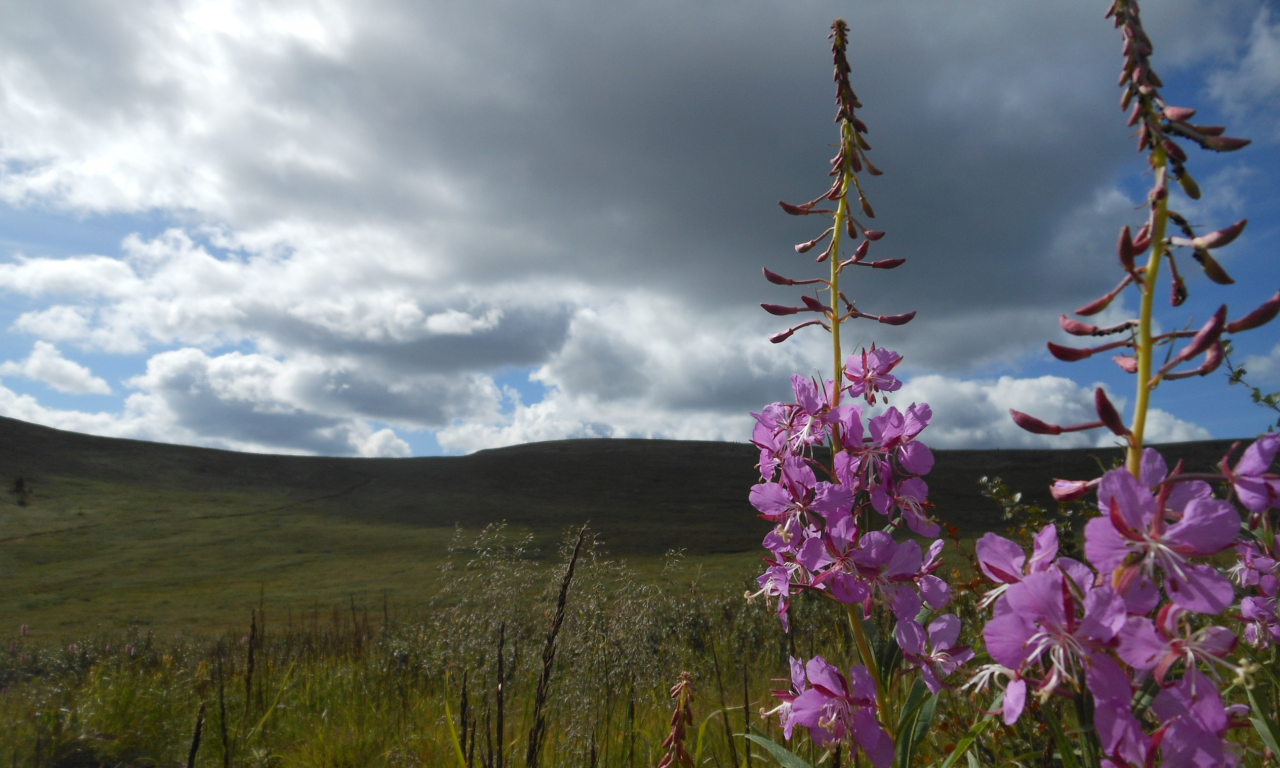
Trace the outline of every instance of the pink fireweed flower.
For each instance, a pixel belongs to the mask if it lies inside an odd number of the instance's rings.
[[[767,601],[772,598],[777,600],[776,614],[784,628],[784,632],[789,632],[789,622],[788,611],[793,579],[797,576],[801,568],[798,564],[788,563],[778,560],[775,565],[768,568],[757,580],[760,590],[754,593],[747,592],[745,598],[750,601],[763,595]]]
[[[1276,553],[1280,553],[1280,535],[1276,535],[1272,545],[1264,548],[1255,542],[1239,542],[1235,545],[1240,560],[1228,571],[1242,587],[1254,587],[1265,596],[1275,597],[1280,590],[1280,562],[1276,557]]]
[[[1152,670],[1157,682],[1163,683],[1165,675],[1176,662],[1183,661],[1187,669],[1197,666],[1197,662],[1206,664],[1212,672],[1214,665],[1224,666],[1234,673],[1239,669],[1225,659],[1236,649],[1238,639],[1234,631],[1218,626],[1206,627],[1193,631],[1185,618],[1184,611],[1174,605],[1166,605],[1160,611],[1155,622],[1145,617],[1135,616],[1129,618],[1118,636],[1119,643],[1117,655],[1136,670]]]
[[[1280,619],[1277,615],[1277,597],[1246,597],[1241,602],[1241,618],[1247,622],[1244,635],[1247,642],[1264,650],[1274,642],[1280,642]]]
[[[1171,600],[1185,609],[1201,613],[1218,614],[1233,601],[1234,591],[1229,581],[1210,566],[1193,564],[1187,558],[1212,555],[1230,546],[1239,534],[1240,524],[1238,513],[1228,502],[1196,497],[1187,502],[1179,522],[1166,528],[1165,496],[1157,498],[1124,468],[1105,473],[1099,486],[1099,504],[1103,516],[1090,520],[1085,527],[1085,553],[1092,565],[1100,571],[1114,573],[1114,582],[1122,591],[1139,578],[1153,579],[1156,567],[1164,572],[1164,590]]]
[[[1191,668],[1177,685],[1162,690],[1152,703],[1151,709],[1167,726],[1160,747],[1163,758],[1162,765],[1171,767],[1194,766],[1198,768],[1215,768],[1235,765],[1238,759],[1224,739],[1225,732],[1231,725],[1228,711],[1215,684],[1195,668]]]
[[[797,533],[810,525],[809,514],[814,513],[825,519],[837,518],[849,514],[854,500],[853,493],[842,486],[826,482],[819,482],[805,460],[797,456],[790,456],[783,460],[780,481],[756,484],[751,490],[749,500],[763,518],[777,524],[771,535],[797,548],[802,542],[795,539]]]
[[[822,534],[807,539],[796,557],[797,562],[810,571],[818,574],[813,578],[812,585],[819,588],[829,586],[832,596],[841,602],[849,604],[864,602],[871,594],[870,587],[859,574],[856,559],[858,536],[858,528],[852,516],[846,516],[826,528]]]
[[[1080,684],[1079,673],[1093,652],[1108,645],[1123,626],[1127,614],[1122,598],[1109,586],[1084,588],[1081,601],[1072,585],[1060,570],[1030,573],[1019,583],[1011,585],[996,604],[994,618],[983,628],[989,654],[1000,665],[1022,672],[1034,665],[1044,668],[1047,674],[1035,693],[1044,699],[1065,682]]]
[[[844,376],[850,382],[848,389],[851,396],[864,398],[868,404],[875,405],[877,392],[893,392],[901,388],[902,382],[889,373],[904,359],[898,353],[882,348],[877,348],[873,345],[871,350],[864,350],[859,354],[852,354],[846,358],[844,366]]]
[[[1148,757],[1153,757],[1154,741],[1145,734],[1141,724],[1131,711],[1130,703],[1133,693],[1133,687],[1124,669],[1111,656],[1096,652],[1089,660],[1089,668],[1086,674],[1086,683],[1094,698],[1095,712],[1094,721],[1103,751],[1110,759],[1102,764],[1111,763],[1112,767],[1139,765],[1146,766]]]
[[[982,692],[997,677],[1003,677],[1008,680],[1004,692],[1002,709],[1003,719],[1006,725],[1013,725],[1019,719],[1024,708],[1027,688],[1026,682],[1019,673],[1000,664],[986,664],[977,669],[971,679],[963,686],[961,690],[972,690],[976,693]]]
[[[887,768],[893,763],[894,751],[891,737],[879,724],[875,716],[876,698],[876,686],[866,668],[860,665],[851,668],[848,678],[819,655],[808,661],[805,669],[810,688],[792,701],[791,712],[794,723],[807,727],[814,742],[822,748],[842,742],[850,736],[863,750],[872,764],[878,768]]]
[[[761,710],[762,715],[766,718],[773,715],[777,715],[785,737],[788,741],[792,738],[795,721],[792,711],[792,703],[807,689],[807,679],[803,662],[798,658],[790,657],[790,690],[771,690],[772,695],[781,702],[776,708],[767,711]],[[785,682],[779,679],[774,682]]]
[[[925,561],[919,544],[913,540],[899,544],[883,531],[872,531],[862,537],[859,548],[852,556],[858,572],[867,585],[872,598],[889,606],[898,619],[914,619],[923,605],[922,596],[936,609],[946,605],[950,598],[949,588],[941,579],[924,572]],[[930,567],[937,567],[936,559],[931,559]]]
[[[1271,507],[1280,506],[1280,476],[1268,473],[1280,446],[1280,433],[1269,433],[1255,441],[1246,451],[1234,468],[1228,467],[1226,461],[1221,462],[1224,473],[1233,486],[1237,497],[1244,506],[1254,513],[1260,513]]]
[[[886,482],[879,485],[871,492],[870,497],[873,508],[882,515],[893,516],[893,512],[900,512],[910,529],[920,535],[931,538],[936,537],[940,530],[938,524],[930,520],[924,511],[928,490],[927,483],[913,476],[898,483]]]
[[[943,681],[964,663],[974,658],[975,654],[969,646],[955,646],[961,627],[961,620],[953,614],[944,614],[930,623],[926,637],[925,629],[915,620],[899,620],[895,629],[895,639],[908,663],[918,667],[930,692],[936,694],[947,686]]]
[[[797,374],[792,376],[792,384],[799,412],[795,420],[797,430],[789,437],[791,453],[798,453],[806,447],[825,444],[831,424],[837,420],[839,415],[839,408],[833,410],[830,405],[835,386],[832,381],[826,381],[821,391],[813,380]]]
[[[1051,524],[1044,527],[1034,538],[1032,557],[1028,560],[1022,548],[1012,541],[992,533],[987,533],[976,543],[975,548],[980,570],[998,586],[983,597],[979,607],[984,608],[991,604],[1012,585],[1020,582],[1027,574],[1045,571],[1051,569],[1059,547],[1056,526]]]

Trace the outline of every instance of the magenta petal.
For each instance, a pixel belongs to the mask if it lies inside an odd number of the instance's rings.
[[[1166,501],[1167,508],[1175,512],[1183,512],[1191,501],[1198,499],[1212,499],[1212,487],[1207,483],[1202,481],[1178,482],[1171,489]]]
[[[1034,537],[1033,548],[1033,554],[1028,565],[1029,571],[1034,572],[1043,571],[1049,568],[1057,554],[1059,543],[1056,526],[1048,524]]]
[[[1275,459],[1280,443],[1280,433],[1270,433],[1261,437],[1248,447],[1240,460],[1233,469],[1236,474],[1253,475],[1260,475],[1268,472]]]
[[[1062,557],[1057,559],[1055,564],[1060,571],[1074,582],[1081,591],[1086,590],[1092,587],[1095,579],[1095,574],[1083,563],[1068,557]]]
[[[817,484],[815,496],[809,508],[827,518],[849,512],[854,502],[854,493],[845,486],[822,482]]]
[[[1021,668],[1027,653],[1025,645],[1034,632],[1034,627],[1019,614],[1011,612],[993,618],[984,626],[984,636],[989,654],[996,662],[1015,670]]]
[[[1134,530],[1147,530],[1156,511],[1156,501],[1150,490],[1142,485],[1123,467],[1105,473],[1099,484],[1098,493],[1099,506],[1105,515],[1110,514],[1112,504],[1117,506],[1121,518]]]
[[[1004,693],[1003,710],[1004,721],[1006,725],[1012,725],[1018,721],[1024,709],[1026,697],[1026,681],[1019,679],[1009,683]]]
[[[1011,586],[1004,595],[1014,613],[1025,617],[1029,621],[1037,621],[1055,627],[1063,627],[1066,622],[1065,611],[1063,603],[1063,575],[1059,572],[1052,571],[1029,574],[1021,583]]]
[[[939,609],[947,605],[951,599],[951,588],[943,579],[931,575],[926,575],[918,580],[921,597],[934,609]]]
[[[781,484],[769,482],[752,486],[749,496],[750,503],[762,513],[771,517],[776,517],[785,513],[791,508],[793,501],[791,496]]]
[[[890,560],[886,565],[883,576],[888,579],[915,574],[920,570],[924,558],[919,544],[913,540],[909,540],[899,545]]]
[[[1167,464],[1162,456],[1155,450],[1149,447],[1144,449],[1141,459],[1139,472],[1141,485],[1151,488],[1166,478],[1168,474]]]
[[[839,601],[846,604],[862,603],[870,596],[870,591],[865,582],[850,574],[841,573],[834,576],[828,583],[831,588],[831,594]]]
[[[847,695],[846,683],[842,675],[836,667],[828,662],[821,656],[815,656],[806,664],[805,671],[810,684],[816,687],[821,687],[838,698]]]
[[[875,702],[876,696],[876,688],[874,680],[864,665],[856,665],[850,668],[850,693],[856,698]]]
[[[1100,572],[1110,572],[1120,567],[1130,551],[1130,541],[1121,536],[1107,515],[1090,519],[1085,527],[1085,554],[1090,563]]]
[[[975,548],[980,568],[987,577],[999,583],[1016,583],[1020,580],[1026,558],[1024,551],[1015,543],[993,533],[986,533],[978,541]]]
[[[930,644],[935,651],[951,648],[958,638],[961,628],[961,621],[955,614],[945,614],[931,622],[928,629]]]
[[[810,571],[817,571],[832,563],[832,559],[829,555],[824,541],[818,536],[806,540],[799,550],[795,560]]]
[[[1240,515],[1231,504],[1225,501],[1210,499],[1196,499],[1186,506],[1182,520],[1167,530],[1164,539],[1177,552],[1185,556],[1206,556],[1215,554],[1232,545],[1240,533]]]
[[[895,640],[904,653],[919,656],[924,655],[926,648],[926,634],[924,628],[913,619],[901,620],[896,623],[894,634]]]
[[[1268,480],[1258,477],[1237,477],[1233,484],[1241,504],[1253,512],[1262,512],[1280,502],[1280,481]]]
[[[900,620],[913,620],[921,610],[923,604],[917,592],[909,586],[901,585],[894,589],[891,600],[891,609],[896,617]]]
[[[1210,566],[1185,563],[1180,567],[1186,579],[1171,571],[1166,572],[1165,591],[1173,602],[1184,609],[1199,613],[1218,614],[1234,602],[1234,589],[1231,582]]]
[[[1127,706],[1133,694],[1133,689],[1125,672],[1115,660],[1103,653],[1094,653],[1090,659],[1090,665],[1086,678],[1086,683],[1097,702],[1110,701],[1120,702]]]
[[[894,758],[894,747],[892,739],[877,721],[873,712],[868,708],[861,708],[854,714],[853,725],[854,736],[872,764],[877,768],[887,768],[892,765]]]
[[[934,465],[935,461],[932,451],[924,444],[916,441],[912,441],[901,447],[898,452],[900,464],[909,472],[918,475],[924,475],[929,473]]]
[[[1160,600],[1160,590],[1148,576],[1141,575],[1131,581],[1121,594],[1128,613],[1136,615],[1145,615],[1154,609]]]

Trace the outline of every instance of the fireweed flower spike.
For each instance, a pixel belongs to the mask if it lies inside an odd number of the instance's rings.
[[[1224,358],[1226,337],[1264,325],[1280,313],[1280,294],[1239,320],[1228,324],[1225,304],[1198,332],[1153,333],[1154,303],[1162,263],[1169,262],[1172,283],[1171,302],[1176,307],[1187,299],[1187,287],[1177,269],[1175,249],[1188,249],[1211,281],[1223,285],[1234,282],[1210,252],[1230,244],[1245,230],[1247,219],[1209,233],[1198,233],[1171,205],[1170,183],[1177,183],[1187,198],[1200,199],[1200,189],[1186,168],[1187,156],[1181,142],[1189,142],[1215,152],[1235,151],[1248,145],[1250,141],[1223,136],[1224,128],[1191,123],[1196,110],[1167,103],[1159,89],[1164,85],[1152,66],[1153,45],[1142,27],[1138,0],[1115,0],[1108,13],[1123,36],[1125,62],[1120,80],[1123,91],[1121,107],[1129,111],[1128,124],[1136,128],[1138,151],[1146,153],[1154,184],[1148,196],[1148,218],[1136,234],[1124,226],[1117,243],[1118,263],[1125,275],[1117,288],[1075,312],[1087,316],[1102,311],[1128,286],[1136,287],[1140,295],[1139,318],[1101,329],[1063,316],[1061,325],[1070,335],[1099,337],[1124,334],[1124,338],[1084,349],[1049,343],[1049,352],[1068,363],[1110,350],[1125,350],[1114,358],[1122,370],[1137,375],[1137,396],[1130,427],[1121,429],[1118,414],[1108,419],[1099,403],[1100,421],[1069,427],[1051,426],[1026,414],[1012,413],[1016,424],[1037,434],[1051,434],[1107,426],[1128,443],[1127,468],[1137,477],[1143,451],[1150,394],[1162,381],[1205,375],[1217,369]],[[1079,488],[1063,487],[1059,490],[1068,498]],[[1168,361],[1156,369],[1156,358]],[[1146,265],[1137,260],[1146,253]],[[1179,351],[1175,345],[1186,339]]]
[[[799,305],[762,305],[775,317],[806,313],[818,316],[771,337],[776,344],[802,328],[817,325],[831,332],[833,368],[829,379],[793,376],[794,403],[773,403],[757,413],[751,442],[760,450],[760,482],[750,491],[751,504],[775,526],[764,539],[768,566],[754,595],[777,601],[777,614],[787,632],[789,602],[803,591],[844,604],[859,661],[846,675],[820,656],[792,662],[791,689],[774,692],[781,704],[768,714],[777,715],[788,739],[801,726],[817,746],[862,749],[872,766],[886,768],[896,759],[892,733],[901,728],[898,717],[912,683],[903,679],[918,676],[934,694],[946,687],[944,681],[974,655],[970,649],[957,645],[961,623],[954,614],[929,619],[949,603],[952,589],[933,573],[940,567],[941,540],[934,541],[926,554],[917,540],[895,541],[898,531],[934,539],[941,529],[931,518],[924,479],[935,463],[931,450],[918,439],[933,417],[929,405],[912,403],[902,411],[893,406],[867,420],[854,398],[875,406],[903,386],[893,372],[903,359],[897,352],[874,346],[844,358],[840,340],[841,323],[862,318],[890,325],[907,324],[916,314],[872,314],[861,310],[839,285],[843,269],[857,265],[885,271],[902,265],[904,258],[868,260],[871,244],[886,235],[863,224],[876,216],[861,184],[860,173],[880,174],[868,159],[867,126],[855,115],[861,104],[851,88],[846,54],[848,27],[837,20],[831,34],[841,144],[831,163],[832,186],[818,198],[802,204],[780,203],[786,214],[829,216],[833,221],[816,237],[794,247],[801,254],[827,244],[815,260],[828,266],[826,278],[799,280],[765,269],[764,277],[779,286],[820,286],[817,296],[802,296]],[[887,627],[904,653],[905,665],[892,656],[883,670],[863,624]],[[831,464],[823,465],[813,455],[823,445],[831,449]],[[851,254],[841,252],[846,243],[859,241]]]

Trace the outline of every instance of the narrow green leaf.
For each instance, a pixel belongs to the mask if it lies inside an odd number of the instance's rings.
[[[979,736],[983,733],[995,722],[994,716],[989,715],[973,724],[965,735],[957,744],[955,749],[938,768],[952,768],[957,761],[968,752]],[[970,763],[975,762],[970,754]]]
[[[1259,706],[1252,689],[1246,689],[1251,707],[1251,721],[1254,725],[1260,737],[1273,754],[1280,754],[1280,737],[1278,737],[1276,729],[1265,711]]]
[[[916,742],[914,736],[922,707],[926,700],[926,687],[922,678],[917,678],[914,682],[912,687],[904,704],[894,736],[897,768],[906,768],[911,765]]]
[[[913,748],[918,746],[927,734],[932,725],[938,702],[938,697],[936,694],[929,697],[923,704],[917,717],[914,731],[911,737]]]
[[[1043,714],[1058,750],[1064,768],[1080,768],[1080,764],[1072,744],[1069,740],[1056,716],[1049,706],[1043,706],[1040,710]]]
[[[810,764],[789,750],[764,737],[753,734],[734,734],[746,738],[765,748],[783,768],[813,768]]]
[[[454,747],[460,768],[466,768],[466,760],[461,745],[457,731],[454,725],[450,706],[448,702],[449,682],[449,676],[446,670],[445,683],[445,693],[444,700],[446,716],[446,721],[452,744]]]

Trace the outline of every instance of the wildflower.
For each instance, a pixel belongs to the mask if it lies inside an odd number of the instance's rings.
[[[980,570],[991,580],[997,582],[998,586],[986,594],[979,606],[984,608],[1006,591],[1010,585],[1018,583],[1028,574],[1048,570],[1052,565],[1059,546],[1056,527],[1051,524],[1044,527],[1034,538],[1033,554],[1029,562],[1021,547],[1012,541],[993,533],[987,533],[976,543],[975,548]]]
[[[1264,596],[1275,597],[1280,590],[1280,563],[1272,554],[1280,549],[1280,535],[1276,535],[1273,546],[1265,550],[1254,542],[1238,542],[1236,545],[1239,561],[1230,571],[1240,585],[1256,587]]]
[[[876,401],[876,392],[893,392],[901,388],[902,382],[890,373],[903,359],[898,353],[882,348],[877,348],[873,345],[871,350],[863,350],[860,355],[851,355],[846,358],[844,368],[844,376],[851,382],[848,389],[851,396],[864,398],[868,404],[874,405]]]
[[[1280,447],[1280,433],[1268,433],[1251,444],[1234,468],[1228,467],[1225,460],[1221,463],[1223,470],[1241,503],[1252,512],[1259,513],[1280,504],[1280,477],[1267,473]]]
[[[1134,668],[1140,670],[1154,670],[1154,678],[1161,684],[1172,665],[1181,659],[1189,670],[1199,662],[1220,664],[1235,671],[1235,667],[1224,660],[1235,650],[1238,640],[1235,632],[1224,627],[1210,626],[1193,632],[1183,619],[1184,611],[1174,605],[1166,605],[1159,613],[1155,622],[1145,617],[1130,617],[1118,635],[1119,645],[1117,652],[1121,659]]]
[[[809,728],[811,737],[820,748],[839,743],[851,735],[876,768],[886,768],[893,763],[894,752],[892,740],[875,718],[876,690],[874,682],[864,666],[859,665],[851,668],[848,678],[821,656],[816,656],[806,664],[806,676],[811,687],[792,702],[791,711],[795,723]]]
[[[936,694],[946,686],[942,681],[951,674],[961,665],[973,658],[976,654],[967,646],[955,646],[961,627],[961,620],[953,614],[945,614],[932,621],[928,627],[927,648],[925,629],[915,620],[899,621],[895,629],[895,640],[903,651],[904,657],[908,662],[920,668],[922,676],[931,693]]]
[[[1241,616],[1247,623],[1245,630],[1245,639],[1252,645],[1265,649],[1273,642],[1280,642],[1280,620],[1277,615],[1277,599],[1273,597],[1246,597],[1241,602]]]
[[[1152,703],[1151,709],[1167,726],[1160,745],[1165,766],[1194,766],[1204,768],[1236,764],[1236,756],[1224,750],[1223,736],[1230,724],[1227,709],[1223,704],[1219,691],[1212,681],[1195,668],[1191,668],[1177,685],[1162,690]]]
[[[1090,520],[1085,529],[1085,553],[1090,562],[1101,571],[1115,571],[1114,581],[1121,590],[1138,577],[1152,578],[1157,566],[1165,573],[1164,590],[1171,600],[1183,608],[1201,613],[1218,614],[1231,603],[1235,594],[1230,582],[1210,566],[1189,563],[1187,557],[1212,555],[1231,545],[1239,534],[1240,524],[1238,514],[1228,502],[1197,497],[1187,502],[1179,522],[1166,528],[1165,495],[1157,498],[1124,468],[1105,473],[1099,487],[1099,505],[1104,515]]]
[[[792,739],[795,723],[795,718],[792,712],[792,703],[807,689],[807,681],[804,664],[799,658],[790,657],[790,673],[791,690],[772,690],[772,695],[782,703],[772,710],[761,710],[762,716],[766,718],[776,714],[783,729],[784,737],[788,740]]]
[[[1020,582],[1010,586],[995,606],[995,617],[984,627],[984,636],[990,656],[1003,666],[1020,671],[1035,663],[1047,668],[1048,674],[1035,693],[1045,699],[1063,682],[1079,683],[1078,673],[1093,651],[1107,646],[1124,624],[1126,613],[1123,599],[1109,586],[1087,588],[1083,595],[1083,616],[1078,616],[1080,603],[1060,570],[1030,573]]]
[[[927,483],[913,476],[898,483],[881,483],[871,493],[872,506],[882,515],[891,515],[895,510],[901,512],[908,526],[917,534],[931,538],[937,536],[940,530],[938,524],[929,520],[924,511],[928,490]]]

